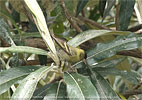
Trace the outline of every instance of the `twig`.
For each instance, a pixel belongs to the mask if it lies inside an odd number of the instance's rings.
[[[141,24],[134,26],[128,29],[128,31],[135,32],[141,29],[142,29],[142,24]]]
[[[64,13],[66,17],[70,23],[76,30],[78,32],[82,32],[82,31],[75,21],[74,21],[72,17],[69,13],[65,5],[64,0],[59,0],[60,3]]]
[[[116,13],[115,20],[116,30],[119,30],[120,26],[120,20],[119,16],[120,8],[120,1],[116,6]]]
[[[138,84],[133,87],[133,89],[137,89],[142,86],[142,82],[139,82]]]
[[[126,91],[123,95],[126,99],[130,97],[129,96],[140,94],[142,94],[142,90],[140,89],[136,90],[132,90]]]
[[[125,50],[127,51],[123,51],[116,53],[119,55],[130,56],[140,58],[142,58],[142,56],[141,51],[137,50]]]
[[[101,25],[94,21],[85,17],[79,16],[78,17],[79,19],[92,25],[98,28],[102,29],[111,30],[109,28],[103,25]]]

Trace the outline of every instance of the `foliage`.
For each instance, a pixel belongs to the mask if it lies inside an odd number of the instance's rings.
[[[141,29],[142,25],[141,0],[69,0],[36,0],[22,0],[18,1],[12,0],[2,0],[0,3],[1,8],[0,11],[0,100],[17,100],[21,99],[26,100],[53,100],[58,99],[69,100],[89,100],[91,99],[100,100],[104,99],[109,100],[129,100],[137,98],[142,99],[141,95],[142,85],[142,38]],[[83,49],[87,56],[87,58],[76,63],[71,63],[67,61],[59,61],[62,60],[58,56],[58,52],[51,35],[52,34],[63,40],[66,40],[68,45]],[[59,54],[63,56],[65,54]]]

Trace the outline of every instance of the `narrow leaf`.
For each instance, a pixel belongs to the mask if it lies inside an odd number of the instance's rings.
[[[90,67],[95,68],[99,67],[106,68],[111,68],[116,66],[126,59],[126,57],[120,57],[122,58],[117,58],[112,60],[108,60],[104,61]]]
[[[86,66],[87,67],[88,67],[87,71],[89,76],[90,76],[91,81],[96,88],[98,93],[99,93],[101,99],[106,100],[120,100],[119,96],[117,95],[109,84],[96,70],[92,70],[91,65],[90,67],[87,63]]]
[[[63,100],[67,100],[66,97],[67,99],[66,87],[63,83],[57,82],[59,83],[55,83],[50,86],[46,92],[46,97],[45,95],[44,100],[54,100],[52,99],[61,100],[59,99]],[[42,89],[42,91],[43,91],[43,90]]]
[[[99,11],[102,17],[103,17],[104,12],[106,4],[106,1],[108,0],[99,0]]]
[[[107,15],[108,15],[110,11],[113,6],[114,5],[115,5],[116,0],[107,0],[107,6],[104,12],[103,17],[103,21]]]
[[[95,69],[99,68],[97,69],[101,69],[101,67],[103,71],[103,68],[112,68],[118,65],[126,59],[126,57],[120,57],[122,58],[117,58],[112,60],[108,60],[96,63],[95,64],[93,60],[92,62],[90,61],[86,61],[90,63],[87,64],[90,64],[91,68],[95,70]],[[83,74],[87,74],[86,71],[85,66],[86,66],[83,62],[79,64],[78,64],[75,66],[77,69],[79,73]],[[93,65],[92,66],[92,64],[93,64]],[[96,69],[96,71],[97,71],[97,70]]]
[[[92,99],[99,100],[99,96],[96,90],[96,89],[92,84],[88,78],[75,73],[69,74],[70,73],[65,73],[64,76],[65,82],[67,85],[67,89],[68,95],[70,99],[71,100],[77,99],[78,100],[88,100]]]
[[[80,12],[81,12],[88,2],[90,0],[79,0],[78,3],[77,7],[76,16],[78,16]]]
[[[40,33],[42,37],[45,42],[49,47],[49,48],[51,51],[52,52],[56,55],[56,51],[55,46],[51,37],[49,31],[47,27],[46,21],[42,11],[41,10],[40,6],[39,5],[36,0],[24,0],[26,4],[29,8],[33,15],[35,22]]]
[[[14,46],[10,47],[0,47],[0,53],[10,53],[8,52],[15,53],[28,53],[35,54],[44,55],[48,55],[48,52],[44,50],[37,48],[25,46]]]
[[[119,96],[117,95],[109,84],[100,74],[95,71],[96,72],[92,73],[91,77],[90,77],[93,84],[97,89],[98,92],[100,96],[103,100],[105,99],[106,100],[120,100]]]
[[[119,35],[126,33],[126,34],[130,32],[113,31],[109,30],[88,30],[86,31],[85,31],[81,33],[69,41],[68,40],[68,44],[74,47],[76,47],[85,42],[96,37],[98,37],[104,35],[110,35],[114,34]]]
[[[11,86],[12,85],[18,81],[19,80],[23,78],[30,73],[38,69],[40,67],[36,66],[22,66],[20,67],[10,68],[10,69],[2,71],[0,74],[0,94],[1,94],[7,91]]]
[[[134,84],[136,84],[140,81],[138,80],[142,78],[142,75],[140,75],[137,73],[133,71],[130,72],[126,71],[122,71],[113,67],[114,68],[109,67],[111,68],[97,68],[97,67],[92,70],[97,71],[102,75],[113,75],[120,76]]]
[[[0,39],[4,39],[7,43],[11,44],[10,37],[10,32],[8,26],[4,20],[4,19],[0,17]]]
[[[116,39],[111,42],[107,43],[101,43],[97,44],[97,46],[96,47],[91,49],[92,50],[87,51],[88,60],[91,60],[92,58],[97,61],[98,60],[103,60],[105,58],[110,57],[114,55],[119,51],[126,50],[130,50],[138,48],[142,46],[142,35],[132,34],[131,34],[124,36],[120,36],[116,38]]]
[[[132,15],[134,8],[135,0],[120,0],[120,10],[119,15],[120,19],[119,17],[120,21],[120,30],[123,30],[121,31],[127,30],[128,27],[130,22],[130,19]]]
[[[50,71],[54,68],[56,67],[54,66],[46,67],[48,66],[44,67],[43,67],[37,70],[29,75],[23,80],[22,79],[21,85],[20,83],[18,87],[12,96],[11,100],[18,100],[22,98],[24,100],[30,100],[32,96],[34,91],[35,91],[36,87],[37,84],[40,79]]]

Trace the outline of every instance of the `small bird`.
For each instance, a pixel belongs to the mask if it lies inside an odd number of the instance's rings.
[[[54,33],[53,35],[52,33],[51,36],[55,42],[55,46],[57,51],[57,54],[60,60],[62,61],[66,61],[70,63],[75,63],[80,61],[84,59],[86,59],[86,55],[84,50],[82,49],[76,48],[69,45],[63,40],[59,38],[55,37]]]

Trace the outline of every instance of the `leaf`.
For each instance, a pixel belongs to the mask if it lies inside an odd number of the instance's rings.
[[[38,69],[40,67],[36,66],[21,66],[19,67],[11,68],[7,70],[2,71],[0,74],[0,94],[1,94],[7,91],[10,87],[11,86],[16,82],[21,79],[23,78],[30,73]]]
[[[47,44],[52,53],[56,55],[57,57],[55,46],[51,37],[49,31],[47,27],[46,21],[42,11],[41,10],[40,6],[39,5],[36,0],[28,1],[30,0],[24,0],[25,3],[28,7],[32,13],[37,27],[42,37],[46,44],[46,46]]]
[[[119,35],[126,33],[127,35],[128,32],[115,31],[105,30],[89,30],[85,31],[81,33],[69,41],[68,40],[68,44],[74,47],[76,47],[85,42],[96,37],[98,37],[104,35],[110,35],[114,34]]]
[[[121,58],[111,59],[111,60],[105,60],[106,61],[98,62],[98,63],[94,63],[94,62],[88,61],[89,63],[88,64],[90,64],[91,63],[91,65],[90,65],[92,69],[95,69],[96,68],[97,69],[97,68],[100,68],[101,69],[101,68],[112,68],[115,67],[121,63],[122,62],[126,59],[126,57],[120,57]],[[86,73],[86,68],[85,67],[87,65],[83,64],[83,62],[82,63],[78,64],[75,66],[80,74],[81,73],[81,74],[88,74]],[[94,64],[93,63],[94,63]],[[93,65],[92,65],[93,64]]]
[[[87,4],[89,0],[79,0],[78,3],[77,7],[76,16],[80,15],[79,14],[86,5]]]
[[[90,67],[94,68],[100,67],[103,68],[111,68],[116,66],[122,62],[126,59],[126,57],[122,57],[120,58],[113,59],[111,60],[107,60],[99,63]]]
[[[141,19],[142,21],[142,8],[141,10],[142,6],[142,1],[141,0],[137,0],[138,8],[140,13]]]
[[[99,0],[99,11],[102,17],[103,17],[104,12],[106,4],[106,1],[108,0]]]
[[[30,100],[32,96],[34,91],[35,91],[36,87],[37,84],[40,79],[50,71],[54,69],[52,68],[55,68],[55,66],[49,66],[51,67],[46,66],[44,67],[43,67],[37,70],[29,75],[23,80],[22,79],[21,85],[20,83],[16,90],[12,96],[11,100],[17,100],[21,98],[24,100]]]
[[[113,6],[114,5],[115,5],[116,0],[107,0],[107,6],[105,10],[104,9],[103,20],[104,20],[107,15],[108,15],[110,11]]]
[[[98,93],[99,93],[100,97],[100,98],[104,100],[104,99],[107,100],[120,100],[119,96],[117,95],[109,84],[96,70],[92,71],[92,68],[88,66],[87,66],[89,69],[87,71],[90,77],[91,81],[96,88]]]
[[[0,100],[9,100],[9,99],[11,96],[10,91],[8,91],[0,95]]]
[[[52,84],[49,88],[46,93],[46,97],[45,95],[44,100],[55,100],[53,99],[60,100],[66,100],[68,98],[67,95],[66,91],[66,87],[63,83],[57,82],[59,83]]]
[[[0,15],[9,20],[10,20],[10,21],[14,26],[17,30],[20,35],[21,33],[21,31],[12,17],[8,12],[9,11],[3,11],[3,9],[0,9]],[[3,27],[3,25],[7,27],[8,28],[6,28],[9,33],[8,26],[4,20],[1,20],[2,22],[1,21],[2,25],[1,27]]]
[[[124,78],[134,84],[137,84],[139,81],[140,78],[141,80],[142,76],[142,75],[140,75],[136,72],[132,71],[130,72],[126,71],[122,71],[113,67],[114,68],[95,68],[92,70],[97,71],[102,75],[113,75],[120,76]]]
[[[135,0],[120,0],[120,10],[119,15],[120,19],[119,17],[120,21],[120,29],[118,30],[123,30],[121,31],[127,30],[128,27],[130,22],[130,19],[132,15],[134,8]]]
[[[64,79],[67,86],[67,89],[68,95],[70,99],[71,100],[77,99],[78,100],[89,100],[93,98],[93,99],[98,100],[99,100],[99,96],[97,91],[96,90],[96,89],[92,84],[88,78],[83,76],[76,73],[68,74],[70,73],[65,73],[64,75]]]
[[[0,53],[10,53],[8,52],[17,53],[28,53],[35,54],[44,55],[48,55],[48,52],[44,50],[37,48],[25,46],[13,46],[9,47],[0,47]]]
[[[10,44],[11,44],[10,37],[9,39],[10,35],[10,32],[7,24],[1,16],[0,18],[0,39],[4,39],[6,41]]]
[[[101,60],[103,60],[105,58],[110,57],[114,55],[119,51],[126,50],[130,50],[135,49],[141,47],[142,43],[142,35],[132,34],[131,34],[124,36],[120,36],[118,37],[114,40],[108,43],[102,43],[96,44],[98,45],[94,48],[91,48],[93,49],[87,51],[87,56],[88,56],[87,60],[91,60],[91,59],[96,61]]]
[[[57,83],[47,84],[39,88],[35,91],[31,100],[52,100],[58,98],[57,100],[60,99],[64,100],[62,99],[67,98],[66,96],[65,98],[66,92],[65,93],[66,89],[65,85],[61,83],[60,85],[60,82],[55,82]],[[58,85],[59,87],[59,92],[58,89]]]

